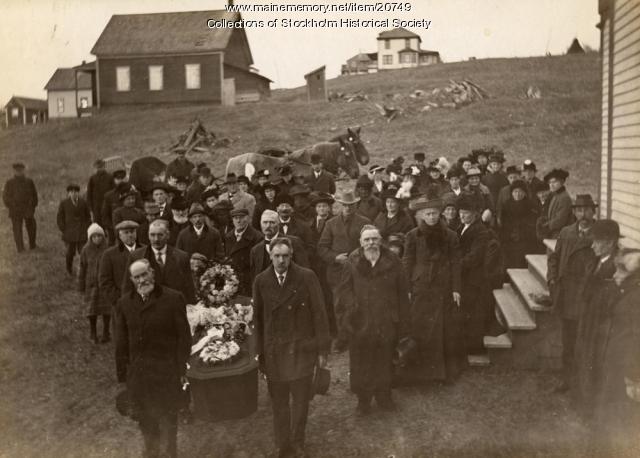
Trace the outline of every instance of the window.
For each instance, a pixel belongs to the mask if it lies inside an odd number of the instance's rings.
[[[149,91],[158,91],[163,89],[163,66],[159,65],[151,65],[148,67],[149,79]]]
[[[384,42],[384,48],[386,49],[390,49],[390,41],[389,39],[385,39]]]
[[[410,40],[411,39],[407,38],[405,40],[405,48],[410,48],[411,46]]]
[[[383,64],[385,65],[389,65],[393,64],[393,56],[391,55],[383,55]]]
[[[400,54],[400,62],[403,63],[416,63],[416,54],[414,53],[405,52]]]
[[[185,64],[185,73],[186,89],[201,89],[201,83],[200,64]]]
[[[19,108],[15,107],[14,106],[11,110],[11,116],[14,118],[18,118],[19,116]]]
[[[130,91],[130,67],[126,66],[127,67],[116,67],[116,85],[117,91]]]
[[[58,98],[57,101],[57,112],[60,113],[64,113],[64,99],[62,98]]]

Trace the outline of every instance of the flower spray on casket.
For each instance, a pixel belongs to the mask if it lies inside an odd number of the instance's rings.
[[[200,362],[210,365],[216,365],[233,361],[241,353],[241,345],[251,332],[250,327],[253,317],[253,308],[252,304],[244,305],[236,300],[239,282],[237,275],[230,266],[213,262],[209,266],[200,277],[197,294],[199,301],[194,305],[187,305],[187,315],[193,340],[191,355],[197,355]]]

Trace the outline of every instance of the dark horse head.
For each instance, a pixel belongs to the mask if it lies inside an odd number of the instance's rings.
[[[338,142],[340,139],[347,143],[351,145],[350,149],[352,150],[356,160],[359,164],[363,165],[367,165],[369,162],[369,154],[366,148],[362,142],[360,136],[361,127],[358,127],[353,129],[347,127],[347,133],[331,139],[332,142]]]
[[[353,143],[346,141],[339,137],[337,141],[339,146],[336,156],[336,160],[337,166],[349,176],[354,179],[359,177],[359,167],[356,154],[356,149]]]

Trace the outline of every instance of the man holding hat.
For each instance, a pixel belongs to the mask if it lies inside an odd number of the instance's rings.
[[[380,212],[384,212],[384,205],[380,199],[373,195],[373,182],[365,175],[361,175],[356,182],[355,191],[359,198],[359,202],[357,204],[357,212],[366,218],[370,221],[374,221]]]
[[[111,220],[114,226],[121,222],[121,221],[128,220],[134,221],[141,225],[145,220],[145,216],[143,211],[135,206],[138,195],[132,188],[120,195],[121,206],[114,210]]]
[[[585,306],[579,318],[575,350],[576,386],[576,393],[580,408],[589,418],[592,413],[596,392],[596,387],[601,384],[602,376],[602,356],[606,342],[605,330],[611,315],[611,306],[618,294],[618,287],[611,281],[616,270],[615,258],[618,253],[618,242],[620,238],[620,229],[618,223],[610,219],[596,220],[590,230],[593,241],[591,247],[599,262],[594,264],[584,291],[584,302]]]
[[[73,274],[72,267],[75,254],[80,252],[87,240],[87,229],[91,223],[91,216],[89,207],[86,201],[79,196],[80,188],[77,184],[69,184],[66,189],[67,193],[67,197],[60,202],[58,209],[56,222],[66,246],[65,263],[67,272],[71,275]]]
[[[221,262],[224,258],[224,251],[222,238],[218,230],[205,224],[205,212],[203,206],[199,203],[193,203],[190,207],[188,215],[191,224],[180,231],[175,246],[190,255],[197,252],[204,255],[210,260],[214,260]]]
[[[115,230],[118,240],[115,246],[110,247],[105,250],[100,260],[99,272],[98,277],[100,290],[109,304],[114,307],[121,294],[122,281],[125,275],[126,267],[129,254],[143,246],[137,242],[137,232],[140,225],[134,221],[129,221],[125,220],[116,225]]]
[[[238,294],[249,297],[252,293],[251,288],[250,257],[252,248],[263,239],[263,234],[250,225],[249,213],[247,209],[234,209],[230,213],[234,228],[225,234],[224,239],[225,255],[238,276],[239,284]]]
[[[411,282],[411,305],[408,319],[410,336],[417,342],[417,351],[415,359],[406,369],[408,381],[423,383],[432,380],[453,382],[461,372],[464,362],[465,348],[461,341],[460,314],[462,286],[461,279],[461,254],[457,234],[450,230],[441,217],[443,203],[440,198],[425,196],[410,201],[410,209],[416,212],[418,227],[407,233],[403,261],[404,269]]]
[[[106,171],[104,159],[99,159],[94,162],[95,172],[90,178],[88,182],[86,198],[91,211],[93,221],[103,226],[101,210],[105,194],[109,191],[114,188],[113,176]]]
[[[186,150],[182,148],[176,151],[177,157],[166,165],[167,166],[165,174],[167,178],[167,181],[174,179],[180,176],[186,177],[190,177],[191,173],[195,166],[192,162],[186,159]]]
[[[333,194],[336,192],[335,177],[330,173],[324,170],[324,168],[320,154],[314,153],[310,157],[312,172],[308,179],[308,183],[312,191]]]
[[[554,251],[548,255],[548,264],[547,279],[554,308],[559,311],[562,322],[562,356],[563,370],[561,383],[556,387],[556,391],[563,392],[570,388],[574,369],[574,350],[577,334],[578,321],[584,307],[584,293],[590,273],[598,261],[591,247],[593,240],[590,232],[593,225],[597,205],[589,194],[577,195],[573,210],[576,222],[565,227],[560,231]]]
[[[13,164],[14,176],[7,181],[3,189],[3,201],[5,206],[9,212],[9,217],[12,222],[12,228],[15,245],[18,252],[24,251],[24,244],[22,232],[23,220],[27,232],[30,249],[36,249],[36,221],[34,217],[35,208],[38,204],[38,196],[34,182],[30,178],[26,177],[24,172],[25,168],[24,163],[18,162]]]
[[[374,224],[378,229],[383,239],[386,239],[390,234],[397,233],[405,234],[415,227],[413,219],[401,206],[401,200],[397,197],[398,187],[394,185],[389,185],[382,196],[386,211],[380,212],[374,220]]]
[[[565,183],[570,173],[562,169],[554,169],[545,176],[544,180],[548,185],[551,192],[551,197],[547,214],[543,216],[547,219],[542,221],[538,229],[544,234],[544,238],[557,238],[561,230],[566,226],[570,225],[574,220],[572,213],[572,201],[565,187]]]

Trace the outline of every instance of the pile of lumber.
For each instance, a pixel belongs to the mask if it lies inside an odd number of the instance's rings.
[[[426,111],[432,108],[458,108],[484,99],[489,98],[489,94],[479,86],[467,79],[459,81],[449,80],[449,84],[442,88],[434,88],[431,93],[420,97],[428,100],[422,111]]]
[[[227,138],[217,138],[215,134],[204,127],[200,119],[196,118],[191,123],[188,129],[180,135],[178,139],[170,148],[170,152],[179,152],[183,151],[187,154],[191,152],[206,153],[212,153],[214,148],[227,147],[231,144],[231,140]]]
[[[356,101],[365,101],[369,99],[367,95],[361,91],[358,91],[354,93],[345,93],[337,91],[330,91],[328,97],[329,101],[343,101],[348,103]]]

